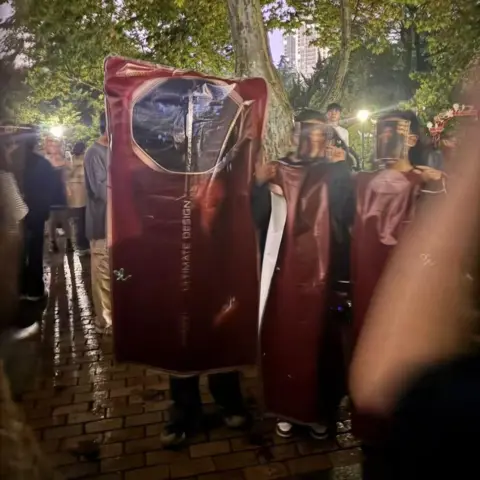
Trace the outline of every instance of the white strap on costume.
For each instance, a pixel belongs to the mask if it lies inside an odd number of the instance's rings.
[[[287,204],[284,196],[276,193],[270,192],[272,209],[265,246],[261,275],[260,288],[259,321],[259,331],[260,331],[265,308],[268,297],[273,276],[275,271],[287,217]]]

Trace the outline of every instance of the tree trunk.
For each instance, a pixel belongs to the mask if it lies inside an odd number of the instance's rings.
[[[269,118],[265,143],[266,155],[269,160],[277,159],[285,154],[290,144],[290,138],[293,125],[292,110],[286,92],[279,75],[273,64],[268,42],[267,32],[264,26],[260,0],[228,0],[229,18],[232,31],[232,38],[236,59],[236,74],[240,77],[262,77],[269,83],[270,89]]]
[[[409,98],[413,93],[413,85],[410,76],[412,72],[413,64],[413,51],[414,33],[413,26],[411,25],[404,29],[402,27],[402,40],[404,48],[404,67],[403,72],[406,92]]]
[[[405,34],[405,42],[404,46],[405,50],[404,57],[404,71],[407,78],[412,71],[413,62],[412,54],[413,56],[413,36],[414,34],[412,26],[409,26]]]
[[[352,48],[351,45],[351,12],[349,4],[349,0],[340,0],[340,8],[342,31],[341,49],[340,49],[338,62],[331,82],[321,99],[320,104],[320,109],[325,109],[328,103],[339,100],[341,96],[345,79],[347,74],[349,65]]]

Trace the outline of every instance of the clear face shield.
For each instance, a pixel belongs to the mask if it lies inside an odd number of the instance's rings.
[[[301,160],[323,158],[327,158],[328,152],[328,147],[333,145],[335,133],[333,127],[318,121],[311,121],[295,122],[294,131],[292,137],[293,151],[296,152],[296,157]]]
[[[379,120],[376,125],[376,132],[375,155],[374,160],[376,165],[380,168],[384,168],[393,164],[402,159],[408,158],[410,127],[410,121],[396,117],[392,117]]]

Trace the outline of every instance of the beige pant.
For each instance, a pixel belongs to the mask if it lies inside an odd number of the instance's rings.
[[[93,240],[90,242],[91,252],[91,264],[92,288],[93,298],[96,316],[96,324],[101,327],[112,326],[111,311],[111,299],[110,276],[109,258],[106,240],[102,240]]]

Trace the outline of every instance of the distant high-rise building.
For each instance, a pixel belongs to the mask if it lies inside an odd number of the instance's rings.
[[[320,57],[324,57],[326,53],[325,49],[321,49],[311,44],[318,38],[313,34],[308,32],[307,26],[303,26],[291,33],[284,35],[284,54],[290,65],[303,75],[309,77],[313,74],[318,61]]]

